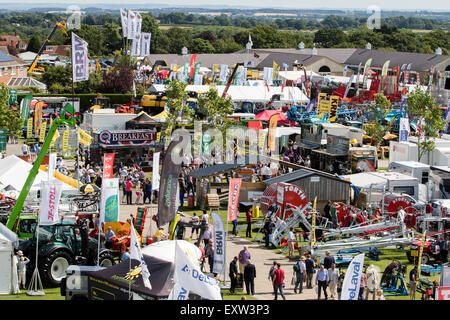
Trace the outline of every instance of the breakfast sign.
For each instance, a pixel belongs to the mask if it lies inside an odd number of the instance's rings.
[[[104,130],[99,133],[99,142],[107,146],[139,146],[150,145],[151,142],[156,140],[157,131],[149,130],[124,130],[112,131]]]

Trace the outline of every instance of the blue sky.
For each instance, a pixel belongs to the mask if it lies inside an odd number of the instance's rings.
[[[122,0],[82,0],[62,2],[61,1],[31,0],[23,0],[16,3],[32,3],[36,5],[39,3],[56,3],[60,6],[69,5],[79,5],[108,3],[113,4],[122,4],[127,7],[131,3],[136,4],[143,3],[147,4],[154,3],[163,3],[167,5],[186,6],[218,5],[234,6],[241,6],[264,7],[268,8],[277,7],[281,7],[293,9],[311,8],[324,9],[365,9],[372,5],[376,5],[382,10],[413,10],[418,9],[427,10],[450,11],[450,1],[446,0],[387,0],[330,0],[310,1],[288,0],[218,0],[207,1],[203,0],[130,0],[126,1]],[[0,3],[11,3],[11,0],[0,0]]]

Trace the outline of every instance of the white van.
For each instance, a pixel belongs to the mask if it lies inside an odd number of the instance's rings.
[[[424,184],[428,183],[430,171],[430,165],[415,161],[394,161],[389,164],[388,171],[399,172],[403,174],[408,175],[414,177],[418,179],[419,183]]]

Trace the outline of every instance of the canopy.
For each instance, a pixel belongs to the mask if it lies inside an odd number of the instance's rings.
[[[299,127],[277,127],[276,132],[276,137],[278,138],[284,136],[288,136],[294,134],[301,134],[301,128]],[[263,132],[268,132],[268,128],[264,129],[263,128]]]
[[[18,290],[17,277],[17,273],[14,262],[14,247],[17,247],[18,243],[18,239],[17,235],[8,229],[7,227],[0,223],[0,267],[2,271],[0,274],[0,294],[13,294]]]
[[[126,129],[150,129],[154,127],[154,126],[158,124],[158,122],[147,114],[146,112],[141,112],[137,117],[133,119],[126,122]]]
[[[164,261],[175,262],[175,245],[176,243],[182,248],[185,253],[193,259],[193,261],[198,262],[201,258],[202,254],[199,248],[193,244],[187,241],[183,240],[167,240],[163,241],[159,241],[147,246],[142,249],[142,253],[149,256],[156,257]]]
[[[166,118],[168,113],[167,112],[166,110],[165,110],[160,113],[152,117],[152,119],[162,122],[165,121]]]
[[[0,160],[0,183],[7,185],[11,185],[14,189],[18,190],[22,190],[29,173],[31,171],[32,165],[25,161],[14,155],[11,155]],[[38,174],[37,174],[31,187],[31,190],[39,190],[42,181],[47,181],[48,177],[47,173],[39,169]],[[77,191],[77,189],[71,186],[63,181],[63,191]]]
[[[276,114],[280,114],[279,115],[278,121],[283,120],[287,120],[287,118],[286,114],[278,110],[264,110],[264,111],[255,115],[255,119],[269,121],[271,116]]]

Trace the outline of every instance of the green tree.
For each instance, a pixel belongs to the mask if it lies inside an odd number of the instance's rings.
[[[8,105],[9,97],[8,90],[4,84],[1,84],[0,89],[0,129],[6,129],[8,136],[13,135],[19,136],[23,125],[23,121],[20,116],[19,111],[11,109]]]
[[[168,114],[166,120],[164,124],[164,129],[169,133],[176,128],[184,125],[188,125],[192,124],[193,120],[193,112],[186,103],[188,96],[187,92],[185,90],[187,84],[178,80],[173,80],[166,85],[166,92],[167,101],[165,105]]]
[[[58,88],[58,90],[69,91],[69,87],[71,87],[72,79],[72,72],[70,67],[58,66],[49,66],[45,68],[45,72],[42,76],[40,81],[42,81],[53,94],[53,92],[51,91],[52,85],[55,90]],[[57,93],[63,93],[61,92],[54,92]]]
[[[27,51],[31,51],[32,52],[37,53],[41,47],[43,42],[39,36],[38,35],[34,35],[29,41],[27,47]]]
[[[215,52],[215,48],[213,47],[209,41],[199,38],[195,38],[197,39],[193,39],[192,44],[192,50],[191,48],[192,53],[213,53]]]
[[[365,130],[367,135],[373,139],[375,146],[379,146],[386,131],[386,128],[382,125],[382,121],[387,115],[387,113],[391,111],[391,102],[381,93],[375,94],[375,102],[367,106],[365,110],[368,117],[369,123]]]
[[[101,72],[97,71],[89,74],[89,80],[85,81],[76,82],[74,86],[74,91],[77,93],[95,93],[100,91],[101,86],[103,82],[103,76]]]
[[[314,38],[314,42],[318,44],[320,46],[326,48],[330,48],[340,44],[341,43],[347,41],[347,39],[346,35],[343,30],[337,29],[320,29],[315,33]]]
[[[429,92],[425,92],[418,88],[407,95],[407,105],[406,110],[410,116],[412,116],[423,123],[421,130],[422,134],[417,129],[418,145],[419,152],[418,162],[426,152],[434,151],[435,145],[435,139],[438,138],[445,125],[445,121],[442,117],[442,113],[441,109]]]

